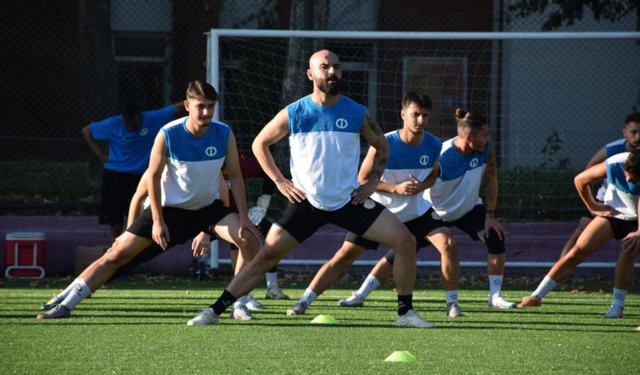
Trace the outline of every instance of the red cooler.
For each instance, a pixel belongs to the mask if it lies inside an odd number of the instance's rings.
[[[6,268],[5,275],[9,278],[41,278],[46,274],[44,269],[46,257],[46,238],[44,233],[38,232],[11,232],[6,234]]]

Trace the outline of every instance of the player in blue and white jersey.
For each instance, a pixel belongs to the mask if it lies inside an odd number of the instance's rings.
[[[634,112],[626,117],[625,121],[625,125],[622,130],[623,138],[607,144],[594,155],[588,163],[584,170],[586,170],[595,165],[603,162],[608,158],[617,154],[630,151],[640,147],[640,113]],[[620,252],[616,264],[614,285],[612,294],[613,298],[610,308],[604,316],[607,318],[622,318],[627,291],[633,282],[633,261],[628,252]],[[594,216],[584,216],[580,218],[579,224],[565,244],[560,257],[564,257],[575,244],[581,233],[592,220]],[[596,194],[596,200],[600,202],[604,202],[604,195],[607,189],[608,183],[605,179]]]
[[[489,274],[490,296],[487,306],[497,308],[515,308],[515,304],[506,301],[501,295],[502,278],[505,260],[505,249],[504,242],[506,233],[493,214],[496,205],[498,192],[497,175],[494,150],[490,143],[490,131],[487,121],[481,116],[458,109],[456,113],[458,136],[443,143],[435,184],[427,192],[427,199],[433,204],[433,208],[447,227],[456,226],[475,240],[482,240],[487,245],[488,251],[487,269]],[[368,290],[367,281],[377,287],[379,281],[383,281],[390,276],[387,272],[383,272],[377,267],[383,265],[383,259],[369,276],[374,276],[373,280],[366,280],[361,289],[348,299],[339,302],[343,305],[357,305],[364,300],[358,294]],[[447,294],[447,315],[451,317],[460,313],[456,295]],[[480,186],[484,180],[486,187],[486,207],[479,197]]]
[[[595,165],[603,162],[608,158],[619,153],[627,152],[640,147],[640,113],[634,112],[626,117],[625,121],[625,125],[622,129],[623,138],[617,140],[609,143],[595,153],[587,164],[584,170],[588,169]],[[592,216],[584,216],[580,218],[578,226],[574,231],[563,247],[560,257],[564,256],[575,244],[579,236],[593,218]],[[603,202],[608,182],[604,180],[601,187],[597,190],[596,198],[599,202]]]
[[[158,110],[140,112],[135,102],[127,102],[123,107],[121,115],[111,117],[107,119],[89,124],[82,129],[82,133],[88,145],[104,165],[102,181],[100,213],[99,218],[100,224],[109,224],[112,241],[123,232],[123,219],[127,212],[129,203],[135,191],[141,176],[148,167],[150,153],[154,139],[161,127],[176,118],[183,117],[186,113],[183,102],[177,103]],[[109,150],[106,154],[95,140],[104,140],[109,142]]]
[[[255,253],[259,235],[247,215],[244,182],[240,171],[234,134],[227,125],[212,120],[218,95],[212,86],[198,80],[189,84],[185,106],[190,116],[170,122],[163,127],[156,137],[151,153],[148,175],[149,205],[103,256],[88,267],[64,291],[68,294],[55,308],[37,316],[38,319],[69,318],[71,310],[85,298],[98,289],[122,266],[127,263],[143,250],[151,246],[159,246],[164,250],[193,238],[202,231],[238,245],[242,252]],[[238,210],[237,214],[217,199],[220,184],[220,175],[223,164],[227,167]]]
[[[631,258],[635,258],[640,248],[640,233],[638,229],[638,207],[640,191],[640,151],[634,150],[628,153],[617,154],[594,166],[576,176],[574,181],[579,195],[589,210],[595,217],[585,229],[578,239],[575,246],[563,257],[557,261],[535,291],[529,296],[524,298],[518,307],[536,307],[541,305],[542,299],[562,281],[569,277],[576,267],[607,242],[614,238],[622,241],[622,252],[628,253]],[[602,203],[595,200],[591,192],[590,185],[606,178],[609,184]]]
[[[416,272],[415,255],[416,241],[407,228],[388,210],[368,197],[373,194],[384,171],[389,155],[389,145],[381,130],[365,107],[340,94],[339,86],[342,73],[339,57],[330,51],[322,50],[311,55],[307,76],[314,84],[313,93],[291,104],[277,114],[263,129],[253,142],[253,150],[264,171],[276,184],[281,193],[289,200],[281,215],[270,228],[264,245],[253,260],[235,277],[217,301],[190,321],[188,325],[218,324],[220,314],[240,296],[249,292],[258,285],[264,274],[288,253],[325,224],[332,223],[371,240],[384,243],[396,249],[397,257],[394,267],[398,299],[396,326],[428,328],[433,326],[413,310],[412,295]],[[357,182],[361,134],[375,150],[373,165],[368,182],[361,185]],[[285,137],[289,136],[291,180],[285,178],[273,159],[269,146]]]
[[[449,304],[455,303],[457,307],[448,309],[457,316],[461,315],[456,298],[458,285],[459,263],[454,242],[449,231],[425,198],[425,191],[432,186],[436,179],[435,168],[438,164],[442,144],[438,139],[426,131],[429,115],[432,105],[431,99],[426,95],[412,91],[403,97],[401,116],[403,123],[401,129],[385,134],[390,146],[389,161],[372,199],[384,205],[402,221],[416,238],[418,243],[417,249],[432,243],[441,254],[443,282]],[[287,315],[302,315],[317,297],[337,281],[343,271],[347,268],[367,249],[378,249],[378,243],[366,240],[352,233],[348,233],[340,251],[319,270],[300,300],[287,311]],[[339,305],[344,307],[361,306],[368,294],[380,285],[379,278],[383,280],[390,278],[393,270],[393,249],[389,256],[381,260],[365,281],[360,289],[349,299]],[[359,177],[361,181],[366,181],[372,165],[374,149],[370,150],[360,170]]]

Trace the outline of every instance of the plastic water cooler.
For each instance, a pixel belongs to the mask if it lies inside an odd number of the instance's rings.
[[[11,232],[6,234],[6,266],[5,275],[9,278],[42,278],[46,274],[44,269],[46,258],[46,237],[44,233],[38,232]]]

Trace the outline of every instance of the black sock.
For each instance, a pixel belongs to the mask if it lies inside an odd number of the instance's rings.
[[[412,294],[410,295],[398,295],[398,315],[405,315],[409,310],[413,308],[412,305]]]
[[[215,303],[210,306],[213,310],[215,314],[219,316],[230,306],[238,299],[233,296],[230,292],[225,289],[222,295],[218,299]]]

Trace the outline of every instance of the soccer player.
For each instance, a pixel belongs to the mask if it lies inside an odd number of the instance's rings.
[[[68,318],[72,309],[106,282],[118,268],[126,264],[148,246],[159,246],[164,250],[190,239],[203,232],[237,244],[241,250],[255,251],[259,235],[247,215],[244,184],[238,163],[238,157],[234,134],[228,126],[212,120],[218,95],[212,86],[198,80],[189,84],[184,105],[189,113],[187,117],[173,121],[163,127],[156,137],[151,153],[149,168],[149,199],[150,205],[104,255],[83,271],[66,290],[68,294],[63,301],[50,310],[37,316],[38,319]],[[223,165],[227,166],[239,213],[234,212],[217,199],[221,169]]]
[[[488,302],[489,307],[503,309],[515,307],[515,304],[507,301],[501,296],[501,289],[505,259],[505,247],[504,242],[507,234],[500,223],[494,217],[494,210],[497,202],[498,190],[497,172],[494,149],[490,143],[490,129],[487,121],[480,115],[457,108],[456,115],[458,136],[444,142],[439,161],[438,177],[434,185],[427,192],[427,199],[432,202],[434,210],[442,219],[447,227],[456,227],[466,233],[475,241],[480,240],[486,244],[488,251],[487,269],[489,281],[490,295]],[[390,277],[388,261],[393,255],[389,254],[379,262],[358,291],[347,299],[339,301],[339,307],[361,306],[370,292]],[[486,207],[479,197],[480,185],[485,181]],[[452,309],[450,304],[457,300],[457,296],[447,295],[448,308],[447,313],[452,317]],[[458,309],[453,311],[453,316],[459,313]]]
[[[89,124],[82,129],[82,133],[88,145],[104,165],[102,185],[102,193],[99,219],[101,224],[109,224],[112,243],[123,231],[123,219],[127,212],[129,203],[135,191],[141,176],[148,167],[150,152],[156,135],[161,127],[174,119],[184,116],[186,112],[182,101],[158,110],[144,112],[140,113],[137,104],[129,102],[124,105],[121,115],[112,117],[101,121]],[[109,151],[106,155],[96,140],[109,140]]]
[[[640,146],[640,114],[635,111],[625,118],[625,125],[622,130],[623,138],[607,144],[594,155],[588,163],[585,169],[586,170],[597,164],[601,163],[611,156],[636,149]],[[613,293],[613,300],[610,308],[605,315],[606,318],[622,318],[627,290],[631,286],[633,279],[633,261],[630,257],[628,252],[620,251],[616,264]],[[579,224],[565,245],[561,254],[561,258],[568,253],[569,250],[575,246],[577,240],[585,228],[592,220],[594,216],[584,216],[580,218]],[[603,202],[608,183],[605,178],[596,195],[597,202]]]
[[[431,203],[425,197],[425,191],[433,185],[436,179],[436,168],[443,143],[425,130],[432,105],[431,99],[426,95],[412,91],[403,97],[401,115],[403,122],[402,127],[385,135],[390,146],[389,160],[372,199],[382,204],[402,221],[416,238],[418,243],[417,250],[432,243],[441,254],[443,281],[447,302],[447,314],[452,317],[462,316],[457,302],[459,265],[456,247],[448,229],[433,209]],[[287,311],[287,315],[302,315],[315,299],[338,280],[340,274],[356,260],[365,249],[378,249],[378,244],[364,239],[352,233],[348,233],[343,245],[333,258],[320,269],[298,303]],[[390,259],[383,258],[372,273],[379,279],[389,279],[393,269],[393,250],[388,254]],[[372,168],[375,149],[370,148],[360,170],[359,177],[361,182],[366,181]],[[378,285],[376,278],[370,276],[362,286],[370,290]],[[385,276],[378,274],[385,271]]]
[[[273,180],[280,191],[288,200],[287,206],[269,231],[264,245],[253,260],[236,276],[216,302],[190,321],[188,325],[218,324],[220,315],[236,298],[249,292],[259,283],[264,274],[289,252],[327,223],[333,223],[369,240],[383,243],[396,249],[394,269],[398,298],[397,326],[427,328],[434,327],[413,310],[412,295],[416,272],[415,257],[416,241],[407,228],[389,211],[368,197],[375,191],[388,159],[389,146],[383,133],[365,107],[340,94],[339,87],[342,72],[338,56],[331,51],[321,50],[311,55],[307,76],[314,84],[313,93],[291,104],[277,114],[263,129],[254,141],[253,150],[265,173]],[[286,179],[276,165],[268,147],[289,134],[291,172],[293,180]],[[359,186],[357,178],[361,134],[376,151],[368,183]]]
[[[617,154],[579,174],[574,180],[579,195],[589,210],[595,217],[587,226],[580,236],[572,249],[554,265],[535,291],[529,296],[524,298],[518,308],[540,306],[542,299],[562,281],[569,277],[575,268],[608,241],[612,239],[622,239],[622,252],[627,253],[632,263],[640,248],[640,233],[638,229],[638,198],[640,194],[640,151],[634,151]],[[607,190],[604,196],[604,203],[597,202],[591,193],[590,185],[606,178],[608,182]]]

